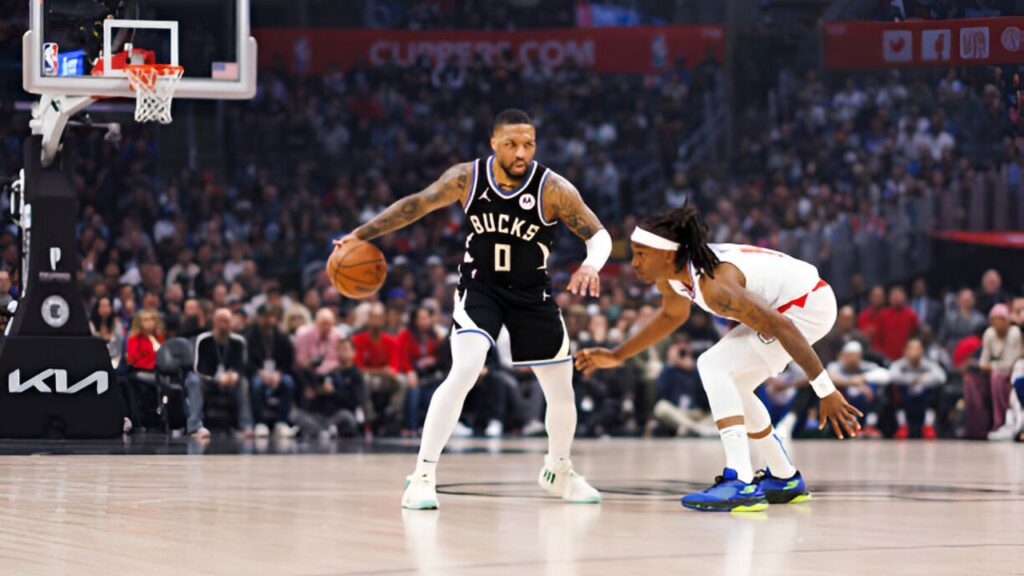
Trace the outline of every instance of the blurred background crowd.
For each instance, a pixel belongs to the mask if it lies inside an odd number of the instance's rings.
[[[776,249],[816,264],[844,306],[834,331],[816,346],[834,379],[865,413],[866,435],[1011,439],[1024,423],[1013,388],[1024,320],[1024,290],[1018,270],[952,269],[933,233],[950,230],[993,230],[1024,227],[1024,120],[1018,66],[953,67],[864,73],[828,73],[789,52],[746,52],[730,72],[712,55],[700,62],[680,62],[657,74],[593,74],[578,67],[499,59],[495,63],[422,60],[412,67],[358,65],[321,74],[299,74],[282,63],[261,70],[257,98],[243,103],[175,103],[176,114],[217,119],[217,138],[183,157],[157,128],[126,123],[120,143],[93,129],[71,133],[79,163],[73,179],[80,198],[79,281],[95,333],[106,340],[130,392],[125,400],[133,426],[156,426],[146,385],[160,344],[188,337],[197,355],[192,384],[213,383],[223,399],[220,415],[182,414],[180,428],[233,427],[248,435],[415,435],[451,359],[446,339],[463,242],[457,205],[377,242],[390,261],[386,286],[369,302],[343,299],[322,272],[332,241],[402,196],[421,189],[451,164],[489,154],[488,133],[492,116],[510,105],[528,110],[538,123],[538,159],[574,182],[616,240],[598,300],[557,293],[574,346],[613,346],[642,326],[658,305],[658,295],[630,272],[628,236],[637,219],[692,202],[702,210],[717,242],[741,242]],[[698,313],[670,339],[619,369],[575,380],[582,435],[715,435],[694,363],[730,326]],[[457,435],[542,434],[543,399],[530,372],[513,370],[506,344],[501,341],[469,401]],[[365,13],[355,25],[415,29],[572,27],[580,13],[571,2],[541,12],[535,2],[494,2],[495,9],[464,10],[472,2],[406,2],[400,11]],[[818,435],[815,409],[803,375],[791,368],[761,389],[780,430],[799,436]],[[9,93],[0,103],[0,178],[12,178],[22,164],[22,141],[29,134],[25,94]],[[1014,3],[974,2],[881,2],[870,17],[957,17]],[[9,220],[0,231],[0,299],[18,298],[18,230]],[[561,289],[585,252],[582,244],[565,230],[550,260],[554,286]],[[5,62],[19,61],[24,2],[15,2],[0,22],[0,46]],[[815,32],[750,22],[745,47]],[[635,9],[636,24],[669,22],[680,15]],[[693,17],[716,17],[709,8]]]

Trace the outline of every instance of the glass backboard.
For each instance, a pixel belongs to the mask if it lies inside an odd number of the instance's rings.
[[[125,63],[143,63],[139,51],[149,51],[156,64],[178,64],[185,68],[174,98],[221,99],[246,99],[255,95],[256,73],[256,41],[250,37],[249,0],[30,0],[30,28],[23,40],[23,83],[26,91],[39,94],[53,94],[134,97],[121,67]]]

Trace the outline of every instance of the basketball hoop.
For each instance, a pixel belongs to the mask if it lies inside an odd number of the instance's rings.
[[[172,123],[171,104],[176,89],[184,71],[183,67],[179,65],[159,64],[129,64],[124,67],[131,88],[136,94],[136,107],[134,119],[138,122],[158,122],[164,124]]]

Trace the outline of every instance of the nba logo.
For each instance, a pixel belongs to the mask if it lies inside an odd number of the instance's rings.
[[[43,64],[43,72],[44,76],[54,76],[58,75],[58,44],[54,43],[44,43],[42,48]]]

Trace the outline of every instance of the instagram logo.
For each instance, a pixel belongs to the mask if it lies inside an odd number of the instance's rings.
[[[58,75],[58,54],[59,52],[57,43],[44,43],[42,48],[43,70],[44,76],[54,76]]]

